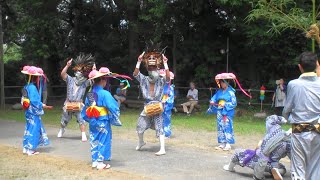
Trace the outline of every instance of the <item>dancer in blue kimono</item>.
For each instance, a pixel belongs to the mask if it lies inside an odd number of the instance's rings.
[[[45,130],[40,116],[44,114],[43,108],[52,108],[51,106],[47,106],[41,102],[42,87],[43,83],[40,80],[44,74],[42,69],[34,66],[24,66],[21,72],[24,74],[28,75],[29,80],[27,85],[25,85],[22,91],[22,95],[21,102],[22,106],[25,111],[26,123],[24,135],[23,140],[23,154],[32,155],[36,155],[40,153],[36,150],[38,146],[45,146],[49,145],[49,140]]]
[[[111,157],[111,152],[112,132],[111,125],[121,126],[121,123],[119,119],[120,113],[119,107],[117,102],[112,96],[109,91],[103,89],[107,84],[107,78],[106,76],[111,74],[108,68],[102,67],[99,71],[95,70],[92,70],[89,75],[89,79],[94,79],[94,84],[91,91],[88,94],[85,101],[85,106],[81,113],[83,119],[89,123],[90,139],[92,162],[92,167],[99,170],[111,168],[109,164],[105,164],[104,161],[109,161]]]
[[[217,114],[217,122],[218,138],[218,142],[220,145],[216,147],[217,150],[220,149],[227,151],[231,150],[231,144],[235,143],[233,127],[233,119],[237,102],[235,94],[235,89],[230,86],[230,80],[235,80],[240,87],[242,89],[234,74],[230,73],[224,73],[218,74],[215,78],[217,83],[220,88],[216,93],[210,100],[210,107],[207,112],[210,114]],[[247,94],[243,89],[243,91],[247,96]]]
[[[174,85],[170,83],[174,79],[174,75],[171,71],[170,74],[170,82],[166,84],[164,87],[164,89],[162,101],[164,104],[164,111],[162,114],[163,119],[164,133],[166,138],[170,138],[172,133],[171,130],[171,120],[172,110],[174,106]],[[160,70],[160,74],[163,78],[165,75],[165,70],[163,69],[164,70]]]

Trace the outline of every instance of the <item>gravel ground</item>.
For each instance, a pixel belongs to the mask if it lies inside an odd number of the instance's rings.
[[[110,179],[183,179],[239,180],[252,179],[252,170],[246,168],[236,167],[236,173],[230,173],[222,170],[222,166],[228,162],[232,152],[226,153],[212,150],[214,145],[209,143],[213,133],[203,132],[179,131],[175,131],[175,136],[167,142],[167,155],[158,157],[153,154],[158,150],[159,146],[154,137],[154,132],[150,130],[146,135],[147,144],[142,151],[135,151],[135,148],[137,139],[135,133],[125,129],[121,130],[116,129],[113,137],[112,158],[110,162],[112,168],[104,172],[92,170],[90,166],[90,146],[88,141],[84,143],[80,141],[80,132],[73,130],[67,130],[63,139],[56,138],[57,128],[49,127],[46,128],[51,144],[50,146],[38,148],[41,154],[33,157],[23,156],[21,150],[22,136],[24,129],[24,124],[19,122],[0,120],[0,179],[96,179],[101,176]],[[261,137],[243,137],[239,139],[243,140],[237,143],[243,147],[247,147],[244,142],[249,142],[251,149]],[[285,179],[290,179],[287,172]],[[272,179],[269,175],[267,179]]]

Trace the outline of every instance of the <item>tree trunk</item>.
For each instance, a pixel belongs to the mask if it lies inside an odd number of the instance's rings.
[[[129,51],[129,61],[131,62],[135,62],[135,61],[137,58],[138,52],[137,54],[138,40],[138,19],[139,1],[132,1],[127,3],[127,16],[129,23],[128,35]],[[129,63],[131,68],[132,66],[133,68],[134,64],[135,63]]]
[[[1,94],[0,95],[0,102],[1,100],[0,105],[1,109],[4,109],[5,107],[5,101],[4,97],[5,99],[4,86],[4,68],[3,51],[3,39],[2,22],[2,6],[0,3],[0,77],[1,75],[0,82],[0,88],[1,86],[0,90]]]
[[[76,51],[73,53],[79,53],[77,52],[81,51],[80,40],[80,23],[81,10],[82,6],[81,1],[76,0],[75,2],[74,9],[74,15],[75,13],[74,20],[74,47],[75,47],[74,51]]]

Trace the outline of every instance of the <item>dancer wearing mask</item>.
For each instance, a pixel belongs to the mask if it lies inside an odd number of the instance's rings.
[[[61,128],[58,133],[57,137],[61,138],[65,131],[67,125],[72,118],[73,114],[75,116],[79,125],[82,135],[82,140],[83,142],[87,141],[85,130],[85,122],[80,113],[83,107],[83,100],[87,87],[91,85],[92,81],[87,79],[88,75],[94,66],[94,59],[91,54],[87,55],[81,53],[75,60],[76,65],[73,69],[75,77],[72,77],[66,73],[68,69],[72,64],[73,60],[69,60],[66,65],[61,72],[61,76],[64,81],[66,81],[67,87],[67,97],[64,104],[61,121]]]
[[[169,68],[167,63],[168,59],[158,50],[160,48],[152,44],[147,47],[147,53],[143,52],[138,58],[137,64],[133,74],[135,78],[139,81],[141,89],[143,96],[146,100],[144,109],[141,113],[138,119],[137,127],[137,131],[139,139],[139,143],[135,150],[140,150],[145,144],[143,137],[146,130],[150,128],[155,129],[156,133],[156,137],[158,137],[160,142],[160,151],[154,154],[159,155],[163,155],[166,153],[165,148],[165,138],[163,126],[163,122],[162,111],[163,113],[162,99],[164,87],[166,83],[169,83],[170,79],[170,75]],[[140,67],[142,60],[145,64],[148,72],[148,76],[143,75],[140,71]],[[166,74],[165,78],[160,77],[159,70],[162,63],[163,62]]]

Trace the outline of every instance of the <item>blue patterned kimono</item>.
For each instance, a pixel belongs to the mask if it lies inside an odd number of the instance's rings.
[[[234,138],[233,125],[233,119],[235,111],[235,107],[237,106],[237,102],[235,94],[235,90],[231,87],[230,86],[224,91],[223,89],[219,89],[216,93],[210,100],[216,104],[217,104],[222,101],[226,101],[223,107],[214,106],[210,106],[209,110],[208,108],[208,113],[213,113],[217,114],[217,123],[218,137],[218,141],[219,143],[223,143],[234,144],[235,142]]]
[[[36,148],[40,145],[44,146],[49,145],[49,140],[45,130],[40,116],[44,114],[43,108],[42,106],[41,97],[37,88],[33,83],[29,83],[28,85],[24,86],[24,91],[27,93],[24,95],[28,96],[22,98],[27,98],[30,100],[30,104],[29,108],[25,110],[26,123],[23,141],[23,148],[30,150],[36,150]]]
[[[165,137],[170,137],[171,135],[171,117],[172,111],[174,104],[174,85],[166,84],[164,87],[163,99],[165,102],[164,107],[164,111],[162,114],[162,115],[164,122],[164,131]]]
[[[83,119],[89,123],[90,137],[91,152],[92,158],[92,162],[100,162],[110,160],[111,154],[112,132],[111,125],[121,126],[121,123],[119,119],[120,113],[119,107],[117,102],[108,91],[103,89],[100,85],[94,85],[91,92],[87,95],[85,103],[85,107],[83,109],[81,113]],[[93,104],[92,103],[91,94],[92,94],[97,107],[103,107],[107,109],[108,113],[105,115],[101,115],[97,118],[94,117],[90,118],[86,115],[86,109]]]

